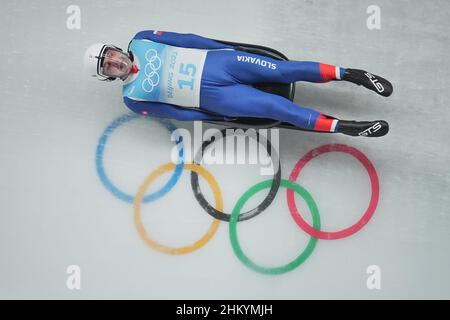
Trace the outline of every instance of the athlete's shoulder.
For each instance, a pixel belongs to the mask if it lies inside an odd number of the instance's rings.
[[[163,35],[163,34],[167,32],[167,31],[149,30],[145,30],[137,32],[133,38],[134,39],[148,39],[150,40]]]

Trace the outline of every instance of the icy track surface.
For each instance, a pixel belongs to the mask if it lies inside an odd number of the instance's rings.
[[[449,116],[450,82],[448,1],[377,1],[381,16],[381,30],[369,30],[366,25],[369,15],[366,11],[373,1],[241,1],[146,1],[112,3],[108,1],[77,1],[81,15],[81,29],[69,30],[66,25],[70,1],[6,1],[0,12],[1,72],[0,153],[1,187],[0,218],[0,298],[108,298],[197,299],[420,298],[450,298],[450,192],[448,120]],[[106,128],[129,112],[121,100],[121,84],[93,81],[81,73],[84,49],[93,42],[106,41],[125,48],[134,33],[147,29],[193,33],[212,38],[265,45],[281,51],[293,60],[310,60],[367,70],[385,77],[394,83],[394,94],[387,99],[349,83],[310,84],[297,82],[295,102],[344,119],[388,121],[392,130],[386,137],[371,139],[280,130],[281,177],[287,179],[298,160],[312,149],[329,144],[341,144],[358,149],[371,161],[379,177],[379,202],[372,218],[356,235],[338,240],[318,240],[312,253],[301,265],[281,275],[262,274],[243,264],[234,253],[230,240],[228,222],[221,222],[216,232],[201,249],[182,255],[170,255],[156,250],[144,241],[136,224],[132,200],[147,176],[168,162],[174,145],[166,128],[154,120],[135,118],[124,122],[108,133],[100,164],[110,182],[124,194],[111,192],[99,174],[98,144]],[[355,224],[367,209],[371,194],[370,179],[365,169],[353,156],[332,151],[314,158],[302,170],[297,182],[309,192],[317,205],[323,231],[337,231]],[[285,265],[296,258],[307,246],[310,237],[292,220],[286,198],[286,189],[280,188],[272,204],[258,216],[237,225],[237,236],[243,252],[256,264],[269,267]],[[200,206],[193,195],[189,170],[182,170],[178,181],[167,194],[155,201],[142,203],[140,221],[148,235],[161,244],[178,247],[194,243],[208,231],[214,221]],[[253,185],[271,177],[260,175],[260,165],[204,165],[218,183],[225,211],[230,212],[242,194]],[[153,181],[145,194],[156,191],[165,185],[174,172],[170,170]],[[311,214],[305,201],[298,194],[294,197],[299,210],[308,223],[312,223]],[[269,191],[264,189],[245,204],[243,211],[253,208]],[[200,176],[200,186],[208,201],[214,205],[213,194],[207,182]],[[70,290],[74,274],[81,270],[81,288]],[[192,129],[193,123],[172,122],[175,126]]]

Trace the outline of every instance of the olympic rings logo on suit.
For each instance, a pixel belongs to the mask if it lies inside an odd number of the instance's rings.
[[[114,120],[104,131],[97,146],[96,157],[96,164],[97,172],[103,184],[113,195],[119,199],[133,204],[133,211],[134,223],[139,235],[146,244],[155,250],[166,254],[177,255],[186,254],[202,248],[216,233],[221,221],[229,222],[229,236],[232,248],[238,259],[249,268],[257,272],[271,275],[282,274],[293,270],[306,261],[313,251],[318,240],[335,240],[349,237],[362,229],[371,219],[376,209],[379,198],[379,179],[373,164],[362,152],[351,146],[339,144],[330,144],[321,146],[310,151],[298,160],[288,179],[281,179],[281,164],[278,165],[278,170],[274,175],[273,179],[263,181],[249,188],[238,200],[230,214],[223,213],[223,202],[219,186],[214,178],[201,164],[201,153],[216,140],[205,141],[195,158],[193,163],[184,163],[184,150],[182,137],[177,135],[176,128],[168,119],[155,119],[167,129],[171,134],[175,134],[175,143],[179,151],[177,163],[168,163],[161,166],[149,174],[139,188],[137,193],[134,197],[121,191],[111,183],[106,174],[103,164],[103,156],[105,145],[111,133],[119,126],[129,121],[143,117],[136,114],[126,114]],[[340,152],[348,154],[356,158],[365,168],[369,177],[372,191],[369,206],[359,221],[347,228],[336,232],[328,232],[320,230],[321,225],[318,207],[310,193],[303,187],[296,182],[301,171],[311,160],[320,155],[329,152]],[[250,260],[243,251],[238,240],[237,231],[238,222],[251,219],[266,209],[274,198],[280,187],[285,188],[289,210],[294,221],[303,231],[310,235],[310,239],[304,250],[295,259],[284,265],[276,267],[261,266]],[[209,230],[198,240],[191,244],[181,247],[170,247],[160,243],[150,236],[143,224],[141,214],[141,205],[159,199],[170,191],[180,178],[183,169],[191,171],[191,185],[196,199],[203,209],[213,217]],[[268,195],[256,208],[241,214],[241,210],[247,201],[254,195],[265,189],[270,189]],[[301,196],[306,202],[312,216],[312,227],[303,218],[295,205],[294,192]],[[173,172],[168,182],[159,190],[149,195],[144,194],[152,182],[161,175],[169,171]],[[198,174],[207,181],[213,192],[215,205],[211,206],[203,196],[198,183]],[[275,158],[279,161],[278,154],[270,154],[271,146],[267,139],[266,143],[268,155]],[[260,144],[262,137],[257,134],[257,139]]]
[[[161,59],[158,55],[157,51],[154,49],[149,49],[145,54],[145,58],[147,62],[144,68],[144,73],[146,77],[142,83],[142,88],[145,92],[149,93],[153,91],[154,87],[158,86],[160,79],[160,77],[157,71],[161,68],[162,64]]]

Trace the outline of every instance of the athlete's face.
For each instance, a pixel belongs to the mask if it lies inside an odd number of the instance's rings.
[[[132,63],[129,57],[125,54],[117,50],[108,48],[104,54],[104,58],[102,66],[102,73],[109,77],[113,77],[120,78],[123,80],[128,76],[132,67]]]

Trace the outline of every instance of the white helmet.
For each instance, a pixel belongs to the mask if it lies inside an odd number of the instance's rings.
[[[104,57],[105,52],[109,49],[114,49],[112,50],[120,51],[123,55],[123,51],[119,48],[115,46],[101,43],[96,43],[87,48],[84,57],[84,66],[85,72],[89,74],[91,77],[95,77],[100,80],[107,81],[115,80],[116,77],[106,74],[103,71],[102,65]]]

